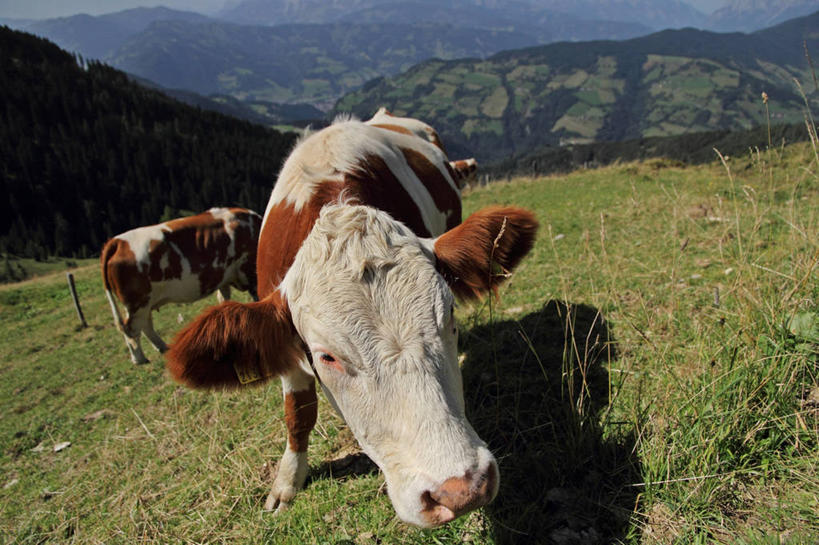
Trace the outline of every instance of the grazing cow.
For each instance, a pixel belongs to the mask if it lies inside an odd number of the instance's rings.
[[[168,348],[153,328],[151,311],[169,302],[192,302],[216,291],[220,302],[229,299],[231,286],[250,293],[256,300],[256,252],[262,217],[254,211],[238,208],[213,208],[198,215],[176,219],[156,225],[137,228],[113,237],[103,247],[101,258],[103,285],[110,304],[116,326],[123,332],[133,363],[144,363],[148,361],[141,348],[139,335],[143,332],[158,351],[165,352]],[[124,322],[118,310],[114,294],[126,307],[127,315]]]
[[[371,121],[341,120],[301,141],[283,166],[267,207],[259,243],[257,266],[261,302],[244,304],[229,302],[209,309],[178,334],[166,359],[171,376],[190,387],[231,387],[282,376],[287,442],[265,509],[284,509],[307,478],[307,440],[317,418],[316,379],[368,455],[384,472],[392,502],[401,520],[423,527],[437,526],[491,501],[497,492],[499,477],[496,461],[466,419],[458,357],[453,295],[471,299],[494,289],[532,247],[538,223],[529,211],[511,207],[491,207],[478,211],[461,224],[461,202],[456,180],[468,174],[453,170],[434,131],[420,121],[392,116],[382,109]]]

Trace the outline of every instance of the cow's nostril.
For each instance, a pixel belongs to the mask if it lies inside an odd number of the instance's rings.
[[[426,491],[421,495],[422,511],[429,524],[435,526],[447,523],[455,519],[458,515],[451,509],[435,500],[431,491]]]
[[[433,524],[443,524],[465,513],[489,503],[494,497],[497,490],[498,473],[496,465],[492,461],[484,471],[476,474],[468,471],[463,477],[451,477],[436,489],[423,492],[421,498],[422,510],[429,521]]]

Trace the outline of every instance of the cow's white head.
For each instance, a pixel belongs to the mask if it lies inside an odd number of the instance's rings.
[[[453,293],[470,298],[492,289],[531,248],[538,223],[530,213],[516,208],[489,208],[471,215],[464,223],[435,239],[421,239],[387,214],[370,207],[339,204],[325,206],[278,290],[260,303],[222,305],[194,322],[173,346],[168,365],[174,377],[193,385],[236,382],[231,372],[237,361],[249,362],[257,375],[272,376],[299,364],[306,367],[303,350],[308,350],[324,392],[344,418],[365,451],[385,473],[390,497],[400,519],[423,527],[436,526],[491,501],[497,492],[499,477],[496,461],[466,419],[458,355]]]
[[[457,351],[457,333],[452,292],[436,269],[432,245],[417,238],[410,230],[387,214],[367,206],[326,206],[282,283],[282,292],[288,302],[295,327],[307,345],[325,393],[344,418],[367,454],[383,469],[394,506],[402,520],[425,526],[447,522],[463,512],[491,501],[497,491],[498,473],[494,458],[466,420]],[[444,484],[457,491],[458,498],[442,498]]]

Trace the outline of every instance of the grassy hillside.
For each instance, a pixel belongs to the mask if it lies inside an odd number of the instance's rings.
[[[444,141],[461,143],[457,154],[470,153],[484,160],[496,160],[548,145],[610,141],[720,129],[738,130],[766,124],[768,113],[774,123],[802,122],[804,102],[792,79],[798,77],[815,100],[817,92],[803,46],[804,41],[810,51],[819,51],[819,13],[751,34],[720,34],[688,29],[660,32],[632,40],[564,43],[501,53],[484,60],[429,61],[393,78],[375,80],[338,101],[335,109],[363,115],[382,105],[399,114],[408,114],[428,121],[442,134]],[[767,112],[760,95],[764,90],[770,98]]]
[[[819,538],[819,321],[819,154],[808,143],[683,169],[659,159],[546,178],[512,180],[468,192],[464,203],[468,211],[492,203],[525,205],[535,211],[543,226],[536,247],[496,300],[459,308],[467,412],[478,433],[489,442],[501,465],[501,490],[494,504],[439,531],[412,530],[395,519],[380,473],[359,456],[350,432],[322,398],[311,447],[309,483],[288,511],[277,517],[260,512],[285,436],[280,390],[276,383],[233,394],[190,392],[169,381],[156,354],[149,366],[133,367],[104,299],[96,266],[77,270],[78,290],[90,328],[78,329],[63,274],[0,288],[0,535],[5,543],[356,543],[689,543],[815,543]],[[215,297],[195,305],[167,307],[156,314],[157,329],[167,339]]]
[[[726,155],[744,155],[750,150],[765,149],[769,146],[781,146],[809,140],[809,135],[805,128],[805,123],[799,124],[763,126],[743,131],[716,131],[694,132],[673,136],[649,137],[617,142],[597,142],[556,147],[544,147],[491,164],[481,164],[480,175],[483,180],[517,175],[540,176],[584,168],[595,168],[615,163],[661,158],[675,160],[685,164],[700,164],[714,161],[714,147]]]

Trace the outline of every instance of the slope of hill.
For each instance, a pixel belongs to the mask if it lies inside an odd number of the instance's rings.
[[[819,13],[751,34],[720,34],[690,29],[662,32],[622,42],[562,43],[516,51],[505,51],[485,60],[428,61],[394,78],[375,80],[338,101],[335,109],[367,116],[379,106],[425,119],[436,127],[446,141],[460,144],[451,151],[493,160],[548,145],[680,134],[684,132],[724,129],[739,130],[766,122],[766,110],[760,97],[763,90],[771,98],[767,105],[774,123],[801,122],[804,102],[791,79],[795,77],[806,83],[812,80],[803,49],[803,40],[811,51],[819,49]]]
[[[0,251],[39,258],[51,254],[66,256],[95,254],[109,236],[137,226],[154,223],[181,210],[198,211],[214,206],[239,205],[264,210],[275,175],[295,137],[187,106],[134,83],[126,74],[96,62],[80,67],[73,57],[48,41],[0,26],[0,78],[4,83],[0,89],[0,162],[3,199],[0,203]]]
[[[480,177],[485,180],[514,176],[539,176],[605,166],[615,163],[655,159],[668,160],[669,164],[692,165],[713,162],[718,158],[715,149],[726,157],[747,156],[749,152],[766,149],[769,145],[776,147],[809,140],[810,136],[804,124],[790,124],[756,128],[743,131],[731,131],[725,130],[689,133],[673,136],[641,138],[617,142],[597,142],[559,147],[544,147],[491,164],[480,165]]]
[[[182,89],[172,89],[161,86],[150,80],[131,75],[131,79],[140,85],[156,90],[183,103],[203,109],[219,113],[253,123],[270,126],[294,124],[301,126],[325,122],[325,113],[311,105],[298,103],[290,104],[283,104],[260,101],[241,101],[229,95],[217,94],[206,96],[190,91]]]

